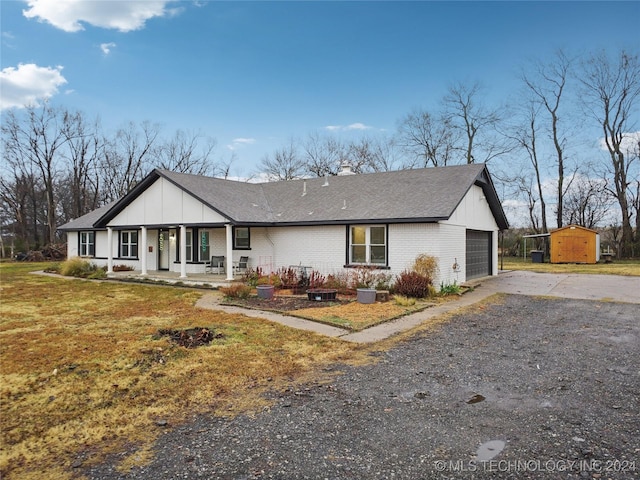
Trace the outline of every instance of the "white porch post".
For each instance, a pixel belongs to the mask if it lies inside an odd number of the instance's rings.
[[[112,227],[107,227],[107,241],[108,245],[107,256],[107,268],[108,266],[107,272],[108,276],[113,274],[113,231]]]
[[[180,278],[187,278],[186,267],[186,234],[187,230],[185,225],[180,225]]]
[[[233,247],[232,228],[232,224],[226,224],[226,258],[227,258],[225,263],[226,267],[226,280],[234,280],[233,271]]]
[[[141,249],[140,253],[141,267],[141,276],[147,276],[147,253],[148,249],[147,242],[147,229],[145,226],[141,226]]]

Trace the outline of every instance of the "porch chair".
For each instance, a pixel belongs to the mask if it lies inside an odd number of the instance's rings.
[[[213,273],[215,268],[217,274],[224,273],[224,264],[225,256],[212,256],[209,264],[205,266],[205,273]]]
[[[241,256],[236,266],[235,267],[236,272],[242,272],[244,273],[248,268],[248,256]]]

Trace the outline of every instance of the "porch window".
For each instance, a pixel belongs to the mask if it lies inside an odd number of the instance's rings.
[[[185,247],[186,253],[186,261],[189,262],[193,261],[193,232],[191,229],[187,229],[186,234],[186,243]]]
[[[138,231],[120,231],[120,258],[138,258]]]
[[[233,241],[234,249],[240,250],[245,249],[250,249],[250,234],[249,227],[234,227],[233,232]]]
[[[206,262],[210,261],[210,238],[208,230],[201,230],[199,233],[199,261]]]
[[[87,232],[80,232],[80,239],[79,252],[80,256],[87,257],[91,257],[95,256],[95,232],[89,231]]]
[[[387,265],[386,226],[352,226],[350,230],[350,263],[355,264]]]

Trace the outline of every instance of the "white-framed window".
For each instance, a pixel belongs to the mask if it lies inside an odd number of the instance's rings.
[[[249,227],[234,227],[233,232],[233,237],[234,249],[240,250],[245,249],[250,249],[250,234]]]
[[[193,233],[192,229],[187,229],[186,232],[186,243],[185,247],[186,253],[186,261],[189,262],[193,261]]]
[[[199,230],[199,241],[198,243],[199,247],[198,249],[199,253],[199,261],[206,262],[210,261],[210,236],[208,230]]]
[[[350,264],[387,265],[386,226],[379,226],[352,226],[350,229]]]
[[[120,258],[138,258],[138,232],[134,230],[135,231],[120,231]]]
[[[80,232],[79,245],[79,255],[85,257],[91,257],[95,256],[95,232],[91,231],[85,232]]]

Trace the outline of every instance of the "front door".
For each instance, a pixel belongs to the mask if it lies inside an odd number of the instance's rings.
[[[168,230],[160,230],[158,237],[158,270],[169,270],[170,258],[169,259],[170,245],[170,234]]]

